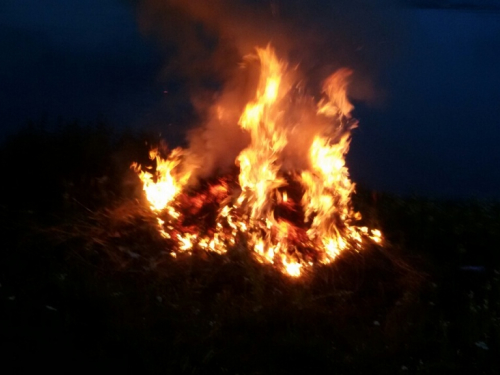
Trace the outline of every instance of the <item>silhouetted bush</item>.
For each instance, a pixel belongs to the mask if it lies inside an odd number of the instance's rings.
[[[130,194],[135,176],[128,170],[133,161],[147,161],[148,146],[146,141],[151,135],[125,130],[119,131],[102,122],[92,123],[83,125],[77,121],[67,122],[59,120],[54,124],[48,124],[43,119],[38,122],[29,122],[26,127],[6,139],[0,149],[0,166],[4,177],[0,192],[0,201],[2,205],[13,208],[48,211],[53,211],[76,204],[92,207],[100,206],[121,197],[123,193]]]

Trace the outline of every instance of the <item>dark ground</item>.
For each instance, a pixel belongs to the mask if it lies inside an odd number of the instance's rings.
[[[43,370],[52,373],[231,374],[305,374],[331,372],[336,374],[395,373],[450,374],[459,373],[500,374],[500,204],[496,202],[462,201],[438,201],[415,197],[405,198],[359,189],[353,200],[369,226],[381,228],[387,240],[384,248],[372,247],[361,253],[344,253],[334,264],[315,268],[296,281],[259,264],[240,249],[232,249],[227,256],[202,253],[173,259],[153,226],[154,219],[141,198],[139,182],[128,168],[132,161],[144,162],[147,157],[146,134],[116,133],[102,124],[85,126],[62,123],[51,127],[37,123],[7,140],[0,151],[3,179],[0,195],[0,329],[2,374],[25,374]]]

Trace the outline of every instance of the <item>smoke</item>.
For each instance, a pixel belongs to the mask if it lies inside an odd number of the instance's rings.
[[[296,89],[307,94],[319,94],[323,80],[340,67],[351,67],[355,72],[350,78],[349,95],[352,99],[376,103],[380,92],[375,84],[378,71],[398,49],[402,20],[396,16],[394,1],[389,0],[374,2],[370,0],[238,0],[142,0],[139,5],[139,25],[145,34],[155,37],[165,52],[167,62],[162,74],[165,79],[176,77],[187,91],[201,124],[188,132],[189,152],[189,163],[199,165],[198,176],[204,177],[218,170],[222,172],[233,166],[236,156],[249,142],[249,137],[238,125],[238,119],[246,103],[253,99],[259,71],[259,63],[245,57],[254,52],[257,45],[263,47],[271,43],[279,56],[287,60],[291,68],[298,67],[295,71],[300,84]],[[287,148],[301,150],[317,130],[317,126],[309,128],[294,128],[291,133],[294,140]],[[306,111],[300,120],[307,124],[307,116],[314,116]],[[312,100],[310,96],[300,100]]]

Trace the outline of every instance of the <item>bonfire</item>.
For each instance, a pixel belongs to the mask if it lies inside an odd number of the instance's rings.
[[[155,148],[150,154],[156,168],[148,169],[136,164],[132,165],[140,178],[151,209],[156,215],[158,229],[175,258],[180,252],[209,251],[223,254],[232,248],[240,248],[251,252],[259,262],[271,264],[292,277],[299,277],[303,270],[318,264],[329,264],[344,250],[360,251],[368,244],[383,244],[380,230],[358,225],[361,215],[353,210],[350,199],[356,185],[351,182],[345,160],[350,144],[352,129],[358,125],[351,115],[353,108],[347,97],[348,78],[353,72],[345,67],[337,70],[324,81],[320,99],[316,100],[299,91],[287,63],[278,58],[271,45],[264,48],[257,48],[255,57],[260,62],[260,75],[253,100],[247,103],[239,118],[238,126],[249,135],[250,141],[234,160],[238,171],[201,180],[196,178],[197,164],[186,161],[192,159],[193,150],[177,148],[164,157]],[[302,167],[292,168],[287,161],[290,156],[303,159]],[[302,148],[294,148],[291,139],[304,143],[308,154],[302,154]],[[318,129],[317,134],[304,133],[301,129]]]

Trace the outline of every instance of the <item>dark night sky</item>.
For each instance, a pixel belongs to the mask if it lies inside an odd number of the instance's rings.
[[[383,84],[388,93],[383,109],[363,111],[359,132],[354,137],[352,151],[356,156],[353,160],[352,171],[353,177],[385,190],[392,190],[450,197],[457,196],[469,196],[500,199],[500,13],[475,12],[427,9],[423,10],[409,9],[409,13],[414,21],[407,46],[397,59],[389,63],[384,73]]]
[[[162,63],[157,53],[139,34],[133,9],[116,0],[91,0],[73,1],[51,0],[7,0],[0,3],[0,103],[0,117],[7,127],[17,127],[29,118],[38,119],[43,114],[71,119],[94,120],[98,118],[105,118],[117,123],[136,124],[146,118],[161,91],[156,78]]]
[[[355,132],[348,160],[353,180],[379,190],[445,197],[472,197],[500,199],[500,12],[491,12],[411,7],[399,10],[408,21],[405,44],[395,56],[384,63],[376,84],[384,93],[384,101],[377,106],[358,104],[355,115],[360,119],[360,127]],[[139,34],[133,8],[118,0],[5,0],[0,3],[0,116],[3,134],[24,124],[28,118],[38,118],[43,114],[88,120],[104,117],[113,123],[137,127],[170,123],[172,118],[162,118],[165,84],[159,79],[163,61],[155,45]]]

